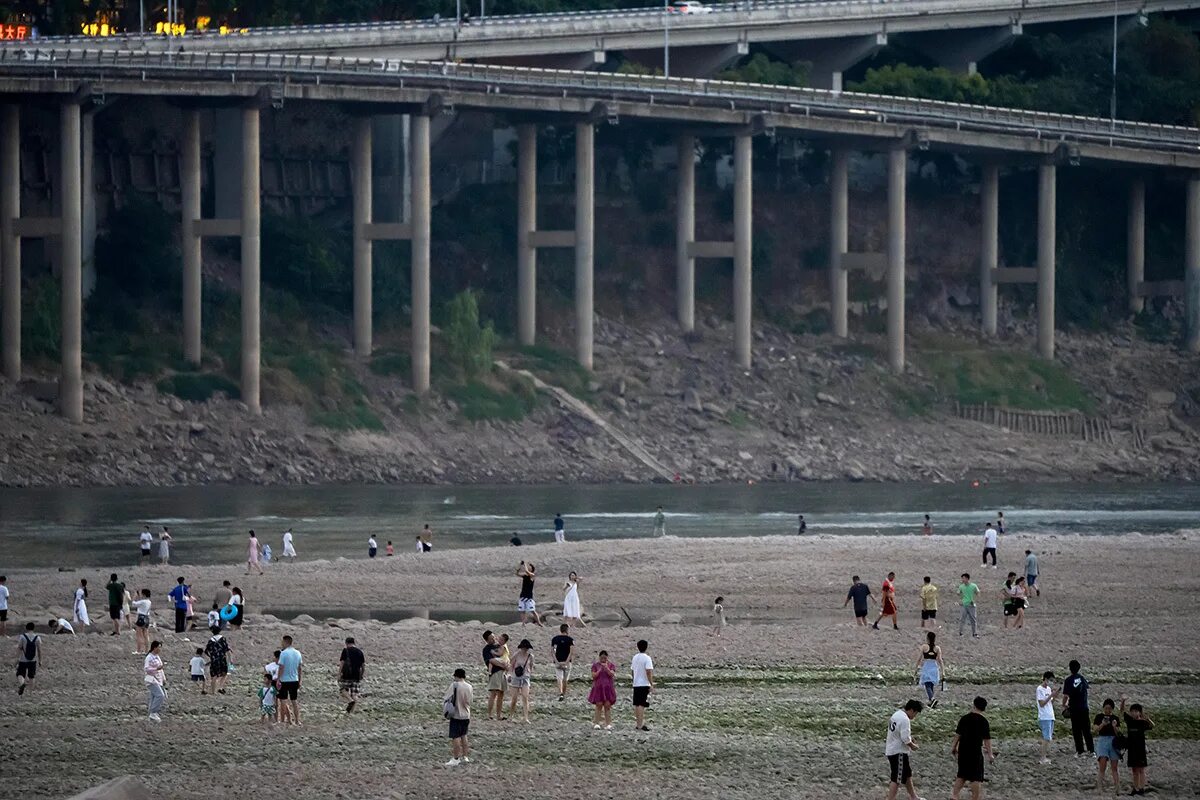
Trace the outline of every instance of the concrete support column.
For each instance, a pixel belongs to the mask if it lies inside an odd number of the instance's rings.
[[[1127,290],[1130,312],[1136,314],[1144,309],[1144,299],[1138,294],[1139,284],[1144,280],[1145,258],[1145,183],[1144,178],[1138,177],[1133,179],[1130,185],[1127,226]]]
[[[82,354],[82,322],[81,169],[81,109],[79,103],[67,102],[60,107],[60,165],[62,192],[61,203],[61,374],[59,390],[59,401],[61,414],[72,422],[79,423],[83,420]]]
[[[81,113],[81,256],[83,268],[82,277],[82,289],[84,297],[90,296],[96,285],[96,269],[94,261],[97,226],[95,182],[94,175],[94,113]]]
[[[831,232],[829,262],[831,301],[831,325],[835,336],[843,338],[848,337],[848,274],[842,267],[842,257],[848,250],[848,174],[849,152],[843,149],[834,149],[831,153],[830,189],[831,193]]]
[[[678,164],[676,218],[676,275],[677,319],[685,334],[695,330],[695,260],[687,253],[689,243],[695,239],[695,138],[690,135],[680,135],[677,140],[677,160]]]
[[[371,166],[372,176],[372,202],[373,218],[383,222],[399,222],[405,219],[405,198],[408,194],[407,183],[407,169],[404,164],[405,149],[404,144],[404,125],[407,115],[389,114],[380,114],[370,117],[372,132]]]
[[[993,270],[998,269],[999,169],[996,164],[985,164],[983,168],[981,188],[981,225],[982,231],[980,273],[980,298],[982,331],[984,335],[993,337],[997,335],[998,288],[993,278]]]
[[[1191,352],[1200,354],[1200,174],[1194,174],[1189,177],[1186,190],[1185,247],[1185,311],[1187,328],[1186,337],[1186,347]]]
[[[199,111],[190,109],[183,113],[183,140],[180,160],[181,204],[182,211],[181,242],[183,268],[182,307],[184,360],[193,365],[199,365],[202,357],[202,329],[201,310],[202,288],[201,263],[201,240],[194,230],[195,221],[201,217],[201,164],[200,119]]]
[[[214,216],[220,219],[237,218],[240,214],[241,188],[234,177],[242,174],[242,143],[243,121],[238,108],[220,108],[213,111],[213,174]]]
[[[594,126],[590,123],[577,123],[575,127],[576,136],[575,213],[575,288],[577,360],[587,370],[593,369],[593,335],[594,313],[593,295],[594,251]]]
[[[372,241],[367,237],[365,226],[372,222],[372,121],[369,116],[355,118],[352,147],[353,231],[353,306],[355,355],[361,358],[369,358],[372,349]]]
[[[887,242],[887,303],[888,362],[892,372],[903,373],[905,363],[904,335],[905,329],[905,259],[906,237],[905,223],[906,201],[907,151],[902,147],[896,147],[889,151],[888,168],[888,219]]]
[[[752,281],[752,158],[751,137],[747,135],[737,135],[734,145],[734,278],[733,295],[736,363],[743,368],[751,367]]]
[[[517,188],[518,224],[517,228],[518,306],[518,342],[524,346],[534,345],[536,338],[537,249],[530,242],[532,232],[537,228],[537,127],[533,124],[522,124],[518,126]]]
[[[1044,163],[1039,166],[1037,270],[1037,316],[1038,320],[1037,337],[1038,354],[1044,359],[1052,359],[1054,354],[1056,240],[1056,166],[1052,163]]]
[[[21,269],[19,239],[15,234],[13,220],[20,216],[20,107],[11,103],[0,108],[0,271],[0,286],[3,314],[2,335],[4,376],[14,382],[21,380]]]
[[[412,205],[411,273],[411,357],[413,373],[413,390],[419,394],[428,392],[430,385],[430,237],[431,208],[430,169],[430,116],[418,115],[412,117],[411,126],[410,176]]]
[[[261,415],[260,381],[261,347],[260,313],[261,307],[260,265],[261,247],[260,171],[260,110],[256,107],[242,109],[242,173],[240,206],[241,210],[241,304],[242,321],[241,364],[241,391],[243,400],[252,414]]]

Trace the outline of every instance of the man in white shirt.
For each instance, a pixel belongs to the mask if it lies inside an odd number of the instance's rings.
[[[296,556],[296,552],[294,546],[294,539],[292,529],[290,528],[284,532],[282,539],[283,547],[283,557],[294,560]]]
[[[52,619],[48,623],[51,629],[51,634],[67,634],[74,635],[75,631],[71,623],[64,618],[61,617],[56,620]]]
[[[919,800],[912,782],[912,771],[908,753],[919,748],[911,735],[911,721],[924,707],[920,701],[909,700],[902,709],[896,711],[890,718],[885,747],[885,754],[889,762],[890,778],[887,800],[895,800],[900,785],[904,785],[911,800]]]
[[[648,732],[649,728],[645,724],[645,709],[649,707],[649,694],[654,690],[654,665],[651,657],[647,654],[648,644],[647,640],[638,640],[637,646],[638,653],[633,656],[631,663],[633,694],[633,701],[635,716],[635,729]]]
[[[6,576],[0,575],[0,637],[7,637],[7,628],[8,602],[10,594],[6,584]]]
[[[1043,681],[1036,689],[1037,717],[1042,736],[1041,743],[1041,755],[1040,764],[1050,764],[1049,747],[1052,739],[1055,716],[1053,703],[1059,692],[1051,685],[1055,674],[1051,671],[1045,671],[1043,677]]]
[[[986,568],[989,553],[991,558],[991,567],[996,570],[996,552],[998,540],[998,534],[996,528],[993,523],[989,522],[986,526],[983,538],[983,545],[982,562],[981,567]]]
[[[150,557],[153,538],[148,526],[145,526],[139,536],[140,550],[140,556],[142,560],[146,559]]]

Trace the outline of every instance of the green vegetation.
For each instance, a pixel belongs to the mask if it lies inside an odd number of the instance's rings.
[[[23,291],[22,303],[24,307],[21,322],[22,350],[27,358],[52,360],[57,361],[59,355],[61,320],[61,299],[59,282],[51,275],[44,274],[28,282]]]
[[[382,376],[405,378],[411,375],[411,356],[409,352],[396,350],[377,350],[372,356],[370,363],[370,369],[372,373]]]
[[[537,396],[533,386],[527,381],[514,377],[504,381],[499,388],[473,380],[463,384],[453,385],[444,389],[445,394],[459,404],[459,409],[464,418],[471,421],[491,420],[506,421],[517,421],[524,418],[536,406]]]
[[[158,391],[176,396],[184,400],[195,402],[205,402],[214,395],[222,392],[232,399],[238,399],[240,395],[239,386],[223,375],[212,373],[195,373],[181,372],[160,379],[156,384]]]
[[[579,364],[573,355],[544,345],[535,345],[517,348],[511,361],[513,365],[528,370],[547,383],[561,388],[578,398],[588,402],[595,395],[590,386],[594,377]]]
[[[756,53],[740,65],[723,71],[717,74],[717,79],[729,81],[790,86],[808,86],[808,71],[807,64],[802,63],[795,65],[771,59],[764,53]]]
[[[460,369],[470,382],[492,370],[492,353],[495,340],[495,332],[491,323],[481,324],[476,294],[470,290],[463,290],[448,303],[446,313],[448,320],[443,330],[444,337],[451,364]]]

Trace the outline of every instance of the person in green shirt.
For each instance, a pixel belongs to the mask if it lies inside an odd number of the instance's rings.
[[[963,635],[964,624],[969,621],[973,637],[978,638],[975,599],[980,588],[970,580],[970,573],[962,573],[960,584],[957,588],[962,606],[959,628],[959,636]]]
[[[125,588],[124,583],[118,581],[116,573],[110,575],[110,580],[106,587],[108,595],[108,608],[113,627],[112,636],[120,635],[120,624],[123,611]]]

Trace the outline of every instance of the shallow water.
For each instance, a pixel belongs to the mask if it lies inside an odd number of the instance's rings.
[[[235,563],[245,559],[246,531],[251,528],[280,555],[282,530],[292,525],[300,558],[366,557],[366,540],[373,533],[383,558],[386,541],[393,540],[397,554],[410,553],[423,523],[431,524],[435,548],[506,544],[514,532],[527,544],[551,541],[554,512],[564,513],[568,540],[651,537],[654,512],[659,503],[666,509],[669,536],[795,535],[797,513],[806,514],[809,534],[907,534],[919,531],[923,513],[931,513],[937,535],[977,534],[998,509],[1004,511],[1009,531],[1099,534],[1129,533],[1158,534],[1200,528],[1200,486],[1151,484],[987,484],[975,489],[966,484],[790,484],[713,486],[652,485],[505,487],[390,486],[125,488],[0,490],[0,566],[124,566],[136,560],[140,525],[171,526],[173,563]]]

